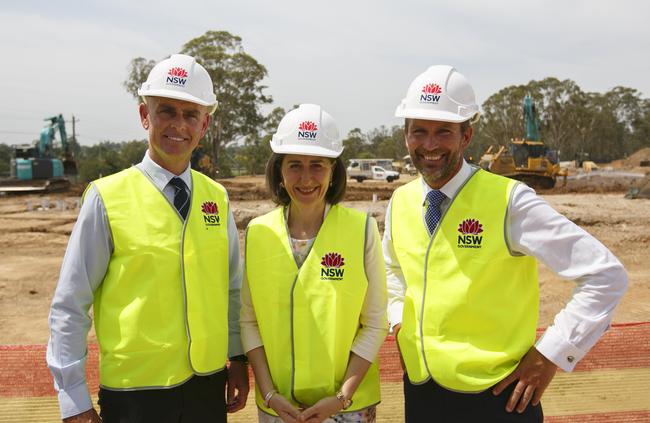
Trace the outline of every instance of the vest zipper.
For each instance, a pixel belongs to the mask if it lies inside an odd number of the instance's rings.
[[[191,215],[193,198],[190,192],[190,203],[186,218],[183,222],[180,244],[180,254],[181,276],[181,281],[183,290],[184,316],[185,325],[187,338],[188,338],[188,347],[187,356],[190,367],[195,375],[197,373],[193,366],[191,358],[191,344],[192,342],[188,318],[187,289],[185,280],[184,263],[184,244],[187,221]]]
[[[290,299],[290,326],[291,348],[291,395],[293,400],[298,404],[303,404],[296,398],[294,389],[295,385],[295,358],[294,333],[294,291],[298,280],[302,265],[299,266],[293,253],[290,232],[288,226],[288,206],[285,206],[281,214],[283,220],[286,233],[286,240],[289,246],[289,251],[297,268],[297,273],[291,288]],[[326,216],[325,216],[313,242],[303,261],[303,265],[307,261],[316,242],[321,229],[325,223]]]
[[[425,350],[423,328],[425,304],[427,284],[427,269],[428,259],[434,239],[438,232],[438,231],[442,224],[447,213],[451,208],[455,200],[460,194],[462,190],[478,171],[474,171],[461,186],[449,203],[449,204],[443,213],[437,226],[431,235],[425,256],[424,265],[424,276],[422,297],[420,319],[420,343],[421,351],[426,370],[429,375],[429,378],[435,381],[428,366]]]
[[[190,203],[186,219],[183,219],[176,207],[164,194],[162,190],[159,190],[160,193],[177,215],[183,222],[180,243],[180,260],[181,280],[183,297],[184,313],[184,321],[188,343],[187,357],[190,367],[195,374],[198,374],[193,367],[190,354],[191,338],[189,326],[189,322],[187,317],[188,311],[187,298],[184,268],[184,243],[187,221],[191,214],[193,199],[191,191],[189,199]],[[140,169],[136,166],[133,166],[137,169],[148,179],[149,179],[154,186],[156,186],[152,178],[144,170]],[[190,172],[190,176],[192,179],[192,186],[194,186],[193,177]]]

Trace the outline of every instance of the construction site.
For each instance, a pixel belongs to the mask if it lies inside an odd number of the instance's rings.
[[[309,421],[369,423],[539,421],[554,423],[650,423],[650,59],[641,52],[650,48],[650,3],[554,2],[354,2],[210,2],[190,0],[175,5],[145,0],[136,2],[5,2],[0,8],[5,64],[0,70],[3,101],[0,105],[0,423],[43,423],[122,420],[222,420],[221,382],[233,391],[250,382],[246,399],[227,391],[227,422]],[[239,322],[231,305],[236,292],[235,237],[239,240],[239,264],[248,266]],[[238,326],[244,352],[224,340]]]
[[[532,98],[527,95],[524,100],[525,135],[505,144],[489,146],[474,165],[490,172],[516,179],[532,187],[556,210],[593,235],[620,259],[628,272],[629,288],[617,310],[611,328],[571,374],[559,372],[544,395],[543,405],[547,422],[650,422],[650,275],[646,251],[650,241],[650,148],[643,148],[624,159],[606,163],[595,163],[586,156],[577,156],[576,160],[561,162],[559,151],[550,149],[542,140]],[[78,183],[78,169],[62,115],[47,117],[39,139],[32,145],[14,145],[9,176],[0,179],[0,360],[0,422],[55,422],[60,420],[53,382],[45,361],[46,344],[49,336],[48,314],[68,240],[76,221],[86,184]],[[394,190],[418,177],[408,155],[403,163],[388,159],[353,158],[347,164],[347,188],[343,204],[366,212],[377,220],[380,232],[384,230],[386,208]],[[243,252],[245,228],[252,219],[274,209],[263,176],[242,175],[217,180],[227,189]],[[394,337],[389,335],[379,353],[382,399],[377,411],[379,422],[403,422],[402,370]],[[541,335],[568,301],[575,286],[573,282],[562,280],[539,262],[540,305],[537,335]],[[87,378],[95,402],[98,389],[98,349],[95,334],[92,328],[89,334]],[[229,419],[234,422],[255,421],[257,412],[252,389],[246,408]]]
[[[650,188],[647,163],[650,158],[650,149],[646,148],[621,161],[603,164],[589,171],[574,167],[567,170],[566,181],[538,191],[553,207],[596,237],[623,262],[629,275],[629,289],[616,313],[613,327],[572,374],[558,373],[544,397],[543,402],[547,422],[583,421],[596,422],[650,421],[650,310],[650,267],[647,263],[647,248],[650,243]],[[73,185],[63,192],[7,194],[0,195],[0,322],[0,422],[58,422],[58,408],[51,378],[45,362],[45,347],[48,337],[48,313],[65,249],[79,210],[83,185]],[[267,194],[262,176],[240,176],[219,181],[228,189],[241,241],[245,227],[251,219],[274,208]],[[384,422],[403,422],[401,370],[393,336],[388,336],[380,354],[383,400],[378,409],[378,420]],[[376,218],[382,232],[386,206],[394,189],[417,176],[402,174],[397,181],[369,180],[362,183],[349,179],[344,204],[367,212]],[[574,286],[572,282],[560,280],[540,264],[541,301],[538,333],[553,322],[553,317],[565,304]],[[91,329],[87,372],[93,394],[97,393],[97,346]],[[232,416],[230,420],[236,422],[255,421],[256,412],[252,395],[245,410]]]

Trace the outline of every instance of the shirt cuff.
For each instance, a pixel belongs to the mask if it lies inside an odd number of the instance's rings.
[[[586,355],[587,351],[583,351],[564,339],[559,331],[554,326],[550,326],[536,343],[536,349],[543,355],[561,369],[567,372],[571,372],[579,361]]]
[[[239,333],[235,334],[230,334],[228,342],[228,357],[232,357],[244,354],[244,351],[242,345],[241,338]]]
[[[358,332],[356,338],[355,338],[351,347],[351,351],[360,357],[371,363],[374,362],[385,339],[387,334],[387,328],[380,329],[368,327],[362,327]]]
[[[58,390],[58,398],[61,414],[61,418],[63,419],[74,416],[89,410],[94,407],[93,406],[91,398],[86,382],[85,381],[76,386],[65,390]]]
[[[242,337],[241,339],[244,352],[247,353],[252,350],[259,347],[263,346],[262,340],[258,330],[251,328],[247,328],[242,325]]]

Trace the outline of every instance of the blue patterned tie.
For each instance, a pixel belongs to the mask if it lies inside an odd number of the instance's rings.
[[[168,183],[175,189],[174,200],[174,205],[185,221],[189,208],[189,196],[186,185],[181,178],[175,177]]]
[[[427,197],[427,209],[425,215],[425,221],[430,234],[432,234],[440,221],[441,217],[441,213],[440,206],[443,201],[446,197],[445,194],[438,190],[435,189],[428,192]]]

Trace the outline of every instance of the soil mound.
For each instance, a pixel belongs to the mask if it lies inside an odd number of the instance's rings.
[[[637,151],[625,159],[613,161],[611,165],[615,168],[628,168],[645,167],[650,169],[650,146]]]

